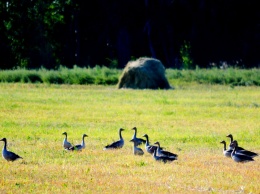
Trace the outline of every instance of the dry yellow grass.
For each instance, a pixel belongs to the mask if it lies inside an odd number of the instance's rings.
[[[176,90],[165,91],[145,90],[117,90],[111,87],[97,86],[68,86],[17,84],[0,84],[0,138],[6,137],[9,144],[9,149],[24,157],[24,159],[10,163],[0,159],[0,193],[74,193],[78,192],[87,193],[260,193],[259,181],[260,177],[260,160],[257,156],[254,162],[243,164],[238,164],[223,156],[221,140],[228,140],[225,135],[232,133],[242,146],[256,152],[260,153],[260,127],[259,123],[260,89],[256,87],[240,87],[230,88],[226,86],[195,85],[177,86]],[[150,136],[151,142],[160,141],[163,147],[179,155],[179,160],[169,164],[158,163],[147,153],[143,156],[133,156],[132,151],[132,145],[129,141],[134,133],[130,129],[135,126],[138,128],[138,137],[146,133]],[[69,132],[68,139],[75,144],[80,142],[82,133],[90,135],[86,139],[87,148],[81,153],[63,151],[62,146],[63,137],[61,133],[65,131]],[[106,144],[118,139],[117,131],[119,127],[125,128],[123,135],[126,142],[124,147],[120,150],[106,151],[101,150]]]

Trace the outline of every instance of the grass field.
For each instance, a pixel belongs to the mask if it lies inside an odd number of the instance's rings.
[[[21,84],[14,84],[0,83],[0,138],[6,137],[8,141],[8,149],[25,158],[11,163],[0,158],[0,193],[147,193],[260,193],[260,160],[257,156],[254,162],[242,164],[236,163],[222,155],[222,146],[219,142],[223,140],[229,141],[225,136],[232,133],[242,147],[260,153],[260,88],[252,86],[248,87],[233,87],[220,85],[176,84],[174,90],[116,90],[115,86],[73,85]],[[168,164],[157,162],[147,153],[143,156],[133,156],[132,151],[132,145],[129,141],[133,134],[132,127],[137,126],[139,137],[146,133],[149,135],[151,143],[158,141],[168,150],[179,155],[179,160]],[[86,149],[80,153],[63,151],[62,144],[64,131],[68,132],[68,140],[75,144],[80,143],[82,134],[85,133],[90,136],[86,138]],[[125,145],[121,150],[103,151],[103,147],[114,140],[118,140],[118,129],[121,127],[126,129],[122,134],[125,140]],[[4,142],[0,142],[1,148]]]

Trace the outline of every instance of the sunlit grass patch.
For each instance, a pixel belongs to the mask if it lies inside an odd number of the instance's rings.
[[[118,90],[111,86],[59,85],[31,84],[1,84],[0,85],[0,136],[8,139],[8,148],[25,158],[9,164],[1,158],[0,163],[0,193],[72,193],[76,192],[89,193],[159,193],[196,193],[200,192],[231,193],[240,192],[251,193],[257,193],[260,189],[258,182],[259,177],[260,161],[257,156],[254,162],[243,164],[237,164],[222,154],[223,145],[219,141],[229,141],[226,135],[232,133],[241,146],[258,153],[260,152],[259,141],[259,107],[251,104],[260,104],[259,97],[260,91],[258,87],[237,87],[190,84],[169,91],[161,90]],[[150,154],[146,153],[142,156],[133,156],[132,143],[128,142],[132,138],[134,125],[138,129],[137,137],[148,134],[151,143],[159,141],[162,147],[179,155],[178,160],[168,164],[156,162]],[[68,134],[68,140],[74,144],[80,144],[83,132],[89,136],[85,138],[86,149],[81,152],[69,152],[62,149],[63,134],[66,130]],[[125,145],[122,149],[106,151],[102,150],[105,145],[119,139],[118,132],[119,127],[126,128],[122,135],[125,140]],[[144,151],[144,145],[140,146]]]

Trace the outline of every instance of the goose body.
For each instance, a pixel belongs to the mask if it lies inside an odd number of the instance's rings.
[[[160,148],[156,147],[155,151],[154,149],[153,158],[157,161],[161,161],[165,163],[174,161],[175,160],[177,159],[175,158],[164,156],[158,156],[157,154],[157,150]]]
[[[129,141],[132,142],[133,142],[134,146],[133,147],[133,151],[134,155],[144,155],[144,153],[142,149],[138,147],[137,146],[136,142],[135,142],[132,140]]]
[[[137,137],[137,129],[138,128],[134,127],[131,129],[134,130],[134,134],[131,140],[134,140],[132,141],[136,142],[136,144],[137,146],[142,144],[147,142],[145,140],[141,138],[137,138],[136,135]]]
[[[240,162],[243,163],[253,161],[255,160],[251,157],[246,155],[240,154],[236,152],[237,147],[236,143],[234,146],[235,146],[231,154],[232,159],[236,162]]]
[[[157,147],[158,146],[152,145],[150,145],[149,140],[149,138],[147,134],[146,134],[142,136],[146,138],[145,149],[148,153],[153,154]]]
[[[4,142],[4,146],[2,151],[2,155],[4,159],[8,161],[12,161],[12,162],[18,159],[23,159],[23,158],[16,154],[12,152],[7,150],[7,139],[5,138],[1,139],[0,141],[3,141]]]
[[[68,149],[74,151],[74,150],[79,151],[83,150],[84,148],[85,150],[85,142],[84,138],[89,136],[85,135],[87,134],[83,134],[82,139],[82,143],[71,147]]]
[[[160,143],[158,142],[153,143],[158,145],[157,152],[157,154],[158,156],[162,156],[166,157],[173,158],[177,159],[178,155],[170,152],[169,151],[161,150],[160,145]]]
[[[63,145],[64,149],[68,149],[72,147],[72,145],[69,141],[68,143],[67,136],[67,132],[65,132],[61,134],[66,136],[65,137],[63,141]]]
[[[236,153],[246,155],[252,157],[252,158],[258,156],[258,154],[254,152],[243,149],[244,150],[236,150]],[[234,140],[231,145],[233,147],[237,146],[238,148],[238,142],[235,140]]]
[[[119,140],[112,143],[106,146],[105,146],[103,150],[116,149],[122,148],[124,145],[124,140],[122,136],[122,131],[125,129],[121,128],[119,130],[119,138],[120,138]]]
[[[233,150],[232,149],[228,149],[227,151],[226,146],[226,142],[224,141],[219,142],[223,144],[224,144],[223,152],[224,156],[229,157],[231,157],[231,154]]]
[[[233,140],[233,135],[231,134],[230,134],[225,137],[229,137],[230,138],[230,142],[229,149],[233,150],[234,148],[233,144],[232,146]],[[237,146],[236,150],[246,150],[244,148]]]

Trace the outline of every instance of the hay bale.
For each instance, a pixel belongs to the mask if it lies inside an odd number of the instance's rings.
[[[140,58],[136,60],[128,62],[121,76],[117,85],[118,89],[122,88],[143,89],[170,89],[171,87],[168,82],[168,81],[165,76],[165,68],[161,62],[159,60],[151,58]]]

